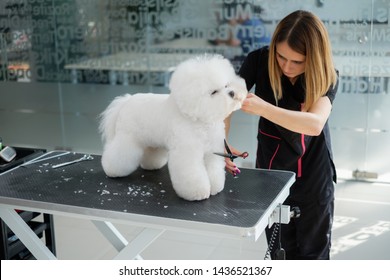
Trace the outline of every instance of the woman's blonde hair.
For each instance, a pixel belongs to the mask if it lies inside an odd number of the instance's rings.
[[[304,85],[306,92],[304,109],[309,109],[311,105],[326,93],[331,86],[336,84],[337,80],[337,74],[333,63],[331,46],[328,33],[323,23],[318,17],[311,13],[306,11],[299,10],[290,14],[279,22],[274,33],[270,44],[269,61],[269,75],[272,88],[274,92],[276,102],[282,98],[282,92],[281,81],[282,71],[279,66],[276,57],[276,45],[286,41],[290,48],[296,52],[305,56],[305,78]]]

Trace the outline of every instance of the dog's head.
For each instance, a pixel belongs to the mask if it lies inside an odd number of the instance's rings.
[[[248,92],[246,88],[245,81],[236,74],[230,61],[224,58],[220,55],[206,55],[189,59],[178,65],[171,78],[169,86],[171,95],[181,112],[192,119],[207,122],[213,122],[223,120],[232,112],[239,109]]]

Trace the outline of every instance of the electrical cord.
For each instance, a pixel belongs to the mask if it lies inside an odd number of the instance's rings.
[[[281,227],[280,223],[277,223],[274,227],[269,241],[267,250],[265,255],[264,260],[270,260],[271,258],[271,252],[275,243],[276,238],[279,231],[280,225]]]
[[[275,251],[275,256],[274,254],[275,259],[280,260],[285,260],[285,251],[282,247],[281,240],[281,215],[282,211],[281,209],[281,205],[279,205],[279,220],[277,224],[275,225],[270,238],[267,250],[265,255],[264,260],[268,260],[271,259],[271,253],[274,246],[276,242],[276,238],[278,237],[278,247]]]
[[[279,228],[280,226],[279,233],[279,246],[277,250],[275,252],[275,259],[280,260],[285,260],[285,251],[282,247],[281,240],[281,235],[282,231],[281,224],[281,212],[282,212],[281,208],[282,208],[280,204],[279,213]]]

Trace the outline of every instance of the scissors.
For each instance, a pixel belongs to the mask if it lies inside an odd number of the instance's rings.
[[[242,154],[238,155],[232,153],[226,141],[226,139],[224,139],[224,143],[225,147],[227,153],[221,153],[215,152],[214,154],[218,155],[223,157],[230,158],[231,161],[235,161],[233,160],[237,158],[240,157],[241,157],[245,159],[249,155],[248,152],[243,152]]]

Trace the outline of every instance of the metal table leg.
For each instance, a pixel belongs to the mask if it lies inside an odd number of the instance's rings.
[[[0,206],[0,216],[3,220],[8,226],[18,237],[34,256],[37,259],[47,260],[51,260],[58,259],[54,255],[46,246],[42,241],[31,229],[14,209],[10,209],[5,207]]]

